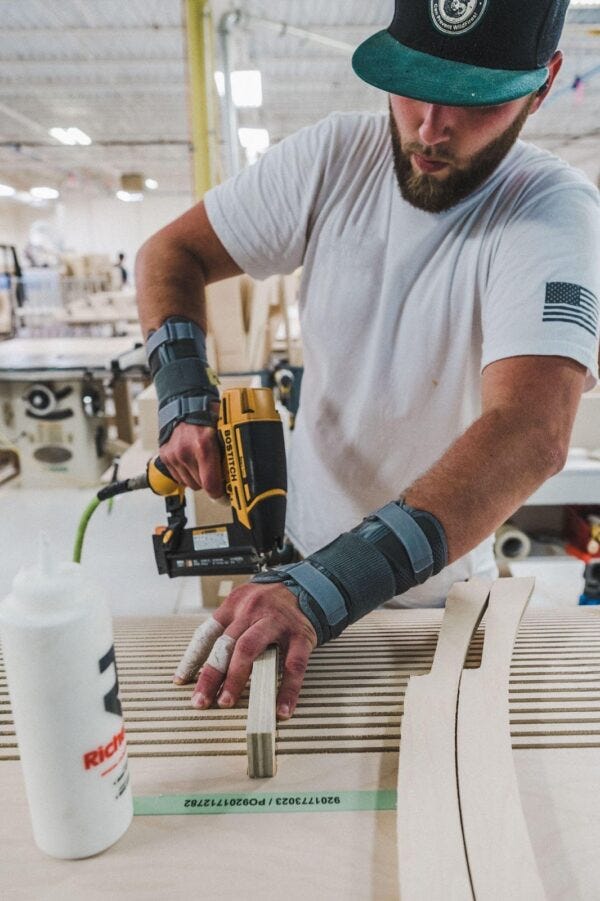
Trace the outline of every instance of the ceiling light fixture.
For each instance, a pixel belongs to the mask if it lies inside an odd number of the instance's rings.
[[[262,78],[260,70],[236,70],[231,73],[231,84],[233,103],[239,108],[254,108],[262,106]]]
[[[118,190],[116,193],[116,197],[120,200],[124,202],[138,202],[143,200],[143,193],[139,192],[131,192],[123,190]]]
[[[74,145],[77,143],[74,137],[70,135],[68,130],[63,128],[58,127],[54,127],[49,130],[49,134],[54,138],[60,142],[66,145]]]
[[[77,145],[87,146],[91,144],[92,140],[87,134],[77,127],[61,128],[63,127],[54,127],[49,130],[50,135],[63,144],[72,146]]]
[[[69,133],[73,136],[80,145],[87,146],[92,143],[92,139],[84,132],[80,129],[76,127],[72,127],[68,129]]]
[[[158,187],[158,183],[155,179],[151,178],[146,178],[145,181],[145,186],[150,190],[156,190]]]
[[[252,164],[256,161],[260,153],[262,153],[269,147],[270,141],[269,133],[266,129],[242,127],[238,129],[238,135],[241,145],[245,149],[248,162]]]
[[[254,108],[262,106],[263,101],[262,90],[262,76],[260,70],[233,70],[230,76],[230,81],[233,103],[237,108]],[[225,94],[225,80],[223,71],[214,71],[214,78],[218,95],[221,99]]]
[[[30,193],[33,198],[41,200],[48,200],[57,199],[59,196],[59,191],[53,188],[46,186],[39,186],[30,188]]]
[[[16,193],[16,189],[11,186],[3,184],[0,184],[0,197],[13,197]]]

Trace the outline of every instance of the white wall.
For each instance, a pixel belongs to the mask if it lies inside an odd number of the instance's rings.
[[[40,210],[36,210],[6,198],[0,198],[0,243],[15,245],[21,251],[27,242],[27,238],[30,226],[40,215]],[[45,210],[42,215],[46,216]]]
[[[74,196],[48,203],[45,207],[32,208],[0,197],[0,243],[15,244],[22,255],[23,249],[29,240],[29,230],[34,223],[41,220],[47,222],[57,235],[63,250],[79,253],[105,253],[114,259],[119,251],[126,254],[126,268],[132,273],[136,251],[149,236],[193,205],[193,196],[156,196],[147,194],[141,203],[126,203],[110,197],[91,198]]]

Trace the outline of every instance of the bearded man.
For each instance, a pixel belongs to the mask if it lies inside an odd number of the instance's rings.
[[[362,79],[389,94],[389,115],[335,114],[281,142],[233,179],[210,191],[201,203],[149,240],[138,256],[137,283],[143,328],[154,335],[151,367],[165,372],[175,358],[197,358],[197,379],[160,396],[160,411],[173,410],[178,393],[188,398],[175,417],[161,420],[161,457],[180,482],[218,497],[224,491],[210,403],[216,398],[205,374],[203,285],[244,272],[258,279],[303,267],[300,308],[305,364],[301,402],[290,454],[288,534],[305,560],[258,576],[228,596],[209,625],[223,647],[202,667],[191,702],[198,707],[235,705],[246,683],[254,660],[270,643],[280,645],[284,666],[277,707],[281,719],[293,714],[311,651],[381,603],[403,606],[440,606],[455,580],[496,575],[490,535],[547,479],[563,467],[580,394],[596,382],[597,366],[600,218],[597,192],[583,176],[550,154],[517,139],[524,122],[541,107],[562,64],[559,41],[568,0],[528,0],[525,16],[522,0],[397,0],[393,23],[357,47],[352,66]],[[182,320],[194,340],[176,334]]]

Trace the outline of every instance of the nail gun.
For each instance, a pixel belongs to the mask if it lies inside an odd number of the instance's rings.
[[[217,429],[223,453],[226,492],[231,506],[233,522],[219,525],[187,527],[185,489],[174,480],[160,457],[151,459],[144,474],[118,482],[114,482],[99,491],[96,498],[101,501],[119,494],[148,487],[155,493],[165,498],[168,524],[157,527],[153,536],[154,553],[159,573],[165,573],[172,577],[256,573],[265,565],[279,561],[284,538],[287,486],[284,438],[281,419],[275,407],[272,391],[267,388],[234,388],[223,392]]]

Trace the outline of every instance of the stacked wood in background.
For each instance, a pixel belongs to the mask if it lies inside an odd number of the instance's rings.
[[[262,369],[268,362],[272,352],[276,352],[296,365],[301,365],[301,353],[295,309],[300,274],[294,273],[286,277],[274,276],[263,281],[254,281],[244,275],[209,285],[206,290],[208,326],[213,367],[220,373],[254,370]]]

